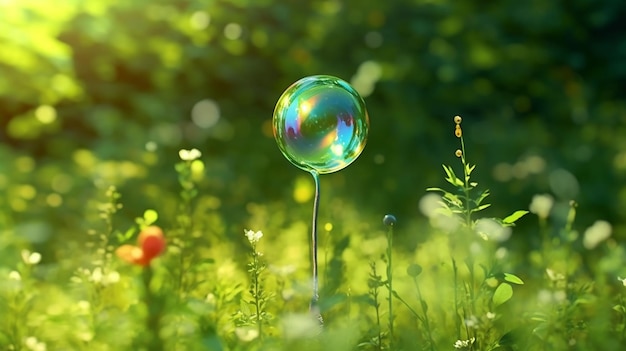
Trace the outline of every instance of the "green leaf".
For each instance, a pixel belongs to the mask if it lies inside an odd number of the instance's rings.
[[[491,204],[485,204],[478,206],[478,207],[471,210],[472,213],[480,211],[485,209],[491,206]]]
[[[466,174],[469,176],[472,172],[475,169],[476,165],[469,166],[471,165],[467,164],[465,168],[466,168]]]
[[[476,205],[479,206],[485,198],[487,198],[490,194],[488,189],[485,189],[481,194],[475,201]]]
[[[458,178],[454,172],[454,170],[449,166],[443,165],[444,170],[447,176],[445,179],[447,181],[451,184],[455,186],[463,187],[464,183]]]
[[[144,222],[142,223],[147,226],[148,226],[156,222],[158,218],[158,212],[152,209],[146,209],[143,215]]]
[[[427,313],[428,311],[428,305],[425,300],[421,299],[420,301],[422,309],[423,309],[424,313]]]
[[[462,202],[458,196],[450,193],[446,192],[443,197],[444,200],[449,201],[447,202],[456,206],[460,207],[462,206]]]
[[[626,314],[626,308],[624,306],[620,305],[614,305],[612,309],[623,314]]]
[[[244,299],[241,299],[240,302],[240,308],[241,312],[245,315],[250,315],[251,313],[250,307],[248,305]]]
[[[130,227],[126,232],[122,233],[117,232],[116,235],[117,238],[119,243],[124,243],[131,239],[130,238],[135,234],[136,228],[134,227]]]
[[[517,211],[503,219],[503,223],[506,224],[511,224],[515,222],[528,213],[529,213],[529,211],[523,210],[519,210]]]
[[[453,170],[450,166],[442,165],[443,168],[447,176],[447,178],[453,179],[453,180],[457,178]]]
[[[496,307],[504,303],[509,300],[512,296],[513,295],[513,291],[512,286],[506,283],[501,283],[496,289],[492,298],[493,302]]]
[[[513,274],[508,273],[504,273],[504,280],[510,283],[516,284],[519,285],[523,285],[524,283],[522,279],[517,276]]]

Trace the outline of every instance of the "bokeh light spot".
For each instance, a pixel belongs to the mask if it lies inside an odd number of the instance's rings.
[[[146,151],[153,152],[154,152],[157,150],[158,146],[158,144],[153,141],[148,141],[147,143],[146,141],[145,147]]]
[[[514,172],[514,168],[512,165],[502,162],[504,163],[499,163],[495,165],[492,171],[493,178],[498,181],[501,182],[505,182],[509,181],[513,178]]]
[[[193,107],[191,113],[191,118],[194,123],[199,127],[205,129],[209,128],[213,126],[219,121],[220,116],[220,112],[219,105],[214,101],[209,99],[205,99],[196,103]]]
[[[57,113],[55,108],[49,105],[43,105],[38,107],[35,111],[35,116],[40,123],[45,124],[49,124],[53,123],[56,119],[57,117]]]
[[[593,249],[601,243],[610,237],[612,233],[612,227],[610,223],[606,221],[602,220],[598,220],[585,231],[583,239],[583,246],[587,249]]]
[[[440,195],[433,193],[428,193],[422,197],[419,202],[419,206],[420,212],[429,218],[433,217],[437,214],[438,210],[442,208],[441,202],[442,200]]]
[[[31,185],[27,184],[24,184],[17,187],[17,194],[24,199],[29,200],[31,200],[36,196],[37,192],[35,188]]]
[[[72,156],[75,163],[82,167],[87,169],[91,169],[96,165],[97,161],[96,157],[95,157],[91,151],[84,149],[79,149],[74,152]]]
[[[156,142],[160,144],[174,146],[179,144],[182,138],[182,132],[179,126],[175,124],[166,123],[162,123],[154,126],[150,131],[150,138]]]
[[[46,198],[46,203],[51,207],[58,207],[63,203],[63,199],[60,194],[55,193],[50,193]]]
[[[379,153],[374,156],[374,163],[378,165],[380,165],[384,163],[385,161],[385,157],[384,155]]]
[[[569,200],[574,199],[578,195],[579,189],[579,185],[578,181],[574,175],[568,171],[563,169],[558,169],[550,173],[549,178],[549,182],[552,192],[560,198]]]
[[[191,15],[190,20],[190,24],[193,29],[198,30],[202,30],[207,28],[210,23],[210,18],[209,14],[203,11],[196,11]]]
[[[35,163],[34,159],[28,156],[21,156],[16,159],[14,164],[17,171],[24,173],[28,173],[32,172],[35,167]]]
[[[310,177],[298,176],[295,181],[293,193],[293,197],[296,202],[300,203],[304,203],[309,201],[313,196],[315,191],[312,183]]]
[[[58,174],[52,178],[51,183],[51,187],[55,192],[63,194],[69,192],[71,189],[73,185],[73,178],[65,174]]]
[[[382,74],[382,67],[375,61],[364,61],[359,67],[355,75],[352,77],[351,84],[357,91],[360,95],[364,97],[369,96],[373,92],[376,82],[381,78]]]
[[[243,32],[241,25],[232,22],[227,24],[224,28],[224,35],[227,39],[232,40],[236,40],[240,38]]]
[[[377,31],[369,31],[364,37],[364,41],[366,45],[370,48],[377,48],[383,45],[383,37],[381,33]]]
[[[260,48],[265,47],[269,41],[268,34],[264,31],[259,29],[255,29],[252,33],[251,36],[251,40],[254,45]]]

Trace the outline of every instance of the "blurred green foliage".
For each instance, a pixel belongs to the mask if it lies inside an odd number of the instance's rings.
[[[581,280],[579,285],[566,285],[568,310],[555,305],[543,314],[503,320],[522,327],[506,336],[525,341],[528,335],[572,337],[543,345],[580,340],[609,349],[619,346],[610,334],[625,331],[626,308],[620,292],[625,252],[619,241],[626,237],[626,83],[626,3],[620,0],[518,1],[479,2],[444,0],[323,0],[301,1],[257,0],[163,0],[91,1],[0,0],[0,293],[16,300],[0,299],[0,314],[14,316],[0,321],[20,331],[0,330],[0,345],[19,344],[12,337],[39,330],[47,341],[76,349],[90,349],[89,340],[105,349],[122,347],[137,331],[123,324],[139,325],[145,312],[137,304],[136,272],[112,255],[117,237],[129,239],[140,224],[156,215],[171,244],[154,284],[168,285],[172,267],[179,267],[179,295],[169,301],[165,338],[176,345],[184,318],[201,324],[204,345],[216,342],[214,326],[226,328],[244,291],[247,250],[243,228],[264,231],[263,250],[278,291],[294,290],[295,300],[275,298],[274,312],[301,311],[308,299],[308,234],[314,185],[309,175],[286,162],[272,138],[271,119],[276,100],[293,81],[312,74],[333,74],[351,82],[365,98],[371,122],[368,144],[359,159],[344,171],[322,177],[320,217],[323,310],[331,324],[346,315],[369,327],[373,319],[361,317],[358,299],[367,294],[368,262],[380,258],[386,246],[380,219],[388,212],[398,217],[394,240],[396,270],[420,262],[424,268],[420,284],[436,318],[461,323],[453,306],[451,319],[443,312],[458,289],[449,287],[455,259],[443,238],[435,236],[419,206],[427,187],[445,187],[441,164],[457,164],[453,117],[461,114],[468,159],[478,166],[472,175],[480,190],[491,189],[490,206],[484,216],[501,218],[529,205],[535,194],[552,194],[556,202],[551,214],[539,215],[539,225],[522,217],[511,239],[503,244],[503,271],[518,274],[527,282],[501,314],[517,316],[542,310],[542,294],[562,293],[562,282]],[[181,305],[210,297],[226,307],[206,312]],[[401,343],[412,346],[414,321],[404,313],[397,322],[405,327]],[[200,149],[201,159],[180,167],[179,149]],[[105,316],[87,326],[100,333],[75,332],[86,316]],[[349,344],[362,334],[346,336],[340,328],[326,335]],[[473,236],[451,246],[469,258]],[[596,242],[586,242],[577,230],[596,226]],[[443,327],[438,339],[442,350],[455,342]],[[585,309],[592,284],[599,285],[594,308]],[[575,229],[572,223],[570,200],[577,201]],[[112,201],[106,189],[119,190],[121,201]],[[586,319],[590,337],[576,323]],[[62,306],[83,306],[69,314]],[[119,285],[104,283],[112,273]],[[54,340],[60,335],[71,336],[67,341]],[[610,308],[621,313],[617,322]],[[400,293],[408,290],[400,280]]]
[[[78,1],[5,0],[0,3],[0,224],[4,229],[37,226],[41,243],[52,235],[79,237],[88,217],[90,203],[110,184],[117,185],[126,198],[122,219],[129,222],[147,208],[173,213],[177,178],[172,168],[179,148],[201,148],[207,171],[200,190],[212,198],[208,207],[222,213],[225,231],[239,231],[254,214],[255,204],[290,203],[302,173],[283,159],[273,140],[270,121],[275,102],[287,85],[308,74],[332,74],[350,81],[363,93],[371,116],[371,131],[365,153],[349,169],[322,178],[322,217],[332,219],[338,207],[333,201],[359,205],[360,220],[377,224],[381,214],[391,212],[408,221],[421,218],[417,205],[427,186],[441,186],[441,165],[454,159],[452,116],[462,114],[471,159],[480,166],[476,179],[492,188],[493,202],[504,205],[488,210],[496,217],[526,206],[534,193],[553,193],[563,204],[573,199],[580,203],[580,221],[586,226],[599,217],[615,223],[615,234],[623,239],[626,214],[626,64],[623,20],[626,6],[621,0],[503,1],[488,4],[466,1],[425,0],[373,1],[180,0]]]

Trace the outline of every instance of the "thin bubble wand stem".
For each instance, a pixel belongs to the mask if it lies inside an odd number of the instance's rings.
[[[314,180],[315,188],[315,194],[313,206],[311,242],[311,256],[312,264],[313,286],[313,290],[312,299],[310,305],[310,312],[317,315],[316,316],[322,324],[323,322],[321,315],[319,311],[318,303],[319,299],[319,290],[318,267],[317,253],[318,249],[317,230],[317,222],[319,209],[320,191],[320,185],[319,174],[313,170],[310,172]]]

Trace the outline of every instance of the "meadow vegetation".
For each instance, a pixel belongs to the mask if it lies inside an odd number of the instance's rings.
[[[626,344],[626,233],[626,103],[623,98],[626,75],[623,21],[626,7],[620,0],[522,3],[508,0],[485,6],[469,2],[404,0],[391,2],[320,0],[290,3],[272,0],[78,1],[0,1],[0,351],[104,350],[303,350],[619,350]],[[371,121],[368,143],[361,157],[343,171],[322,176],[319,215],[319,311],[309,311],[312,290],[309,237],[314,186],[310,176],[286,162],[272,137],[271,115],[278,96],[295,80],[311,74],[331,74],[348,80],[365,99]]]

